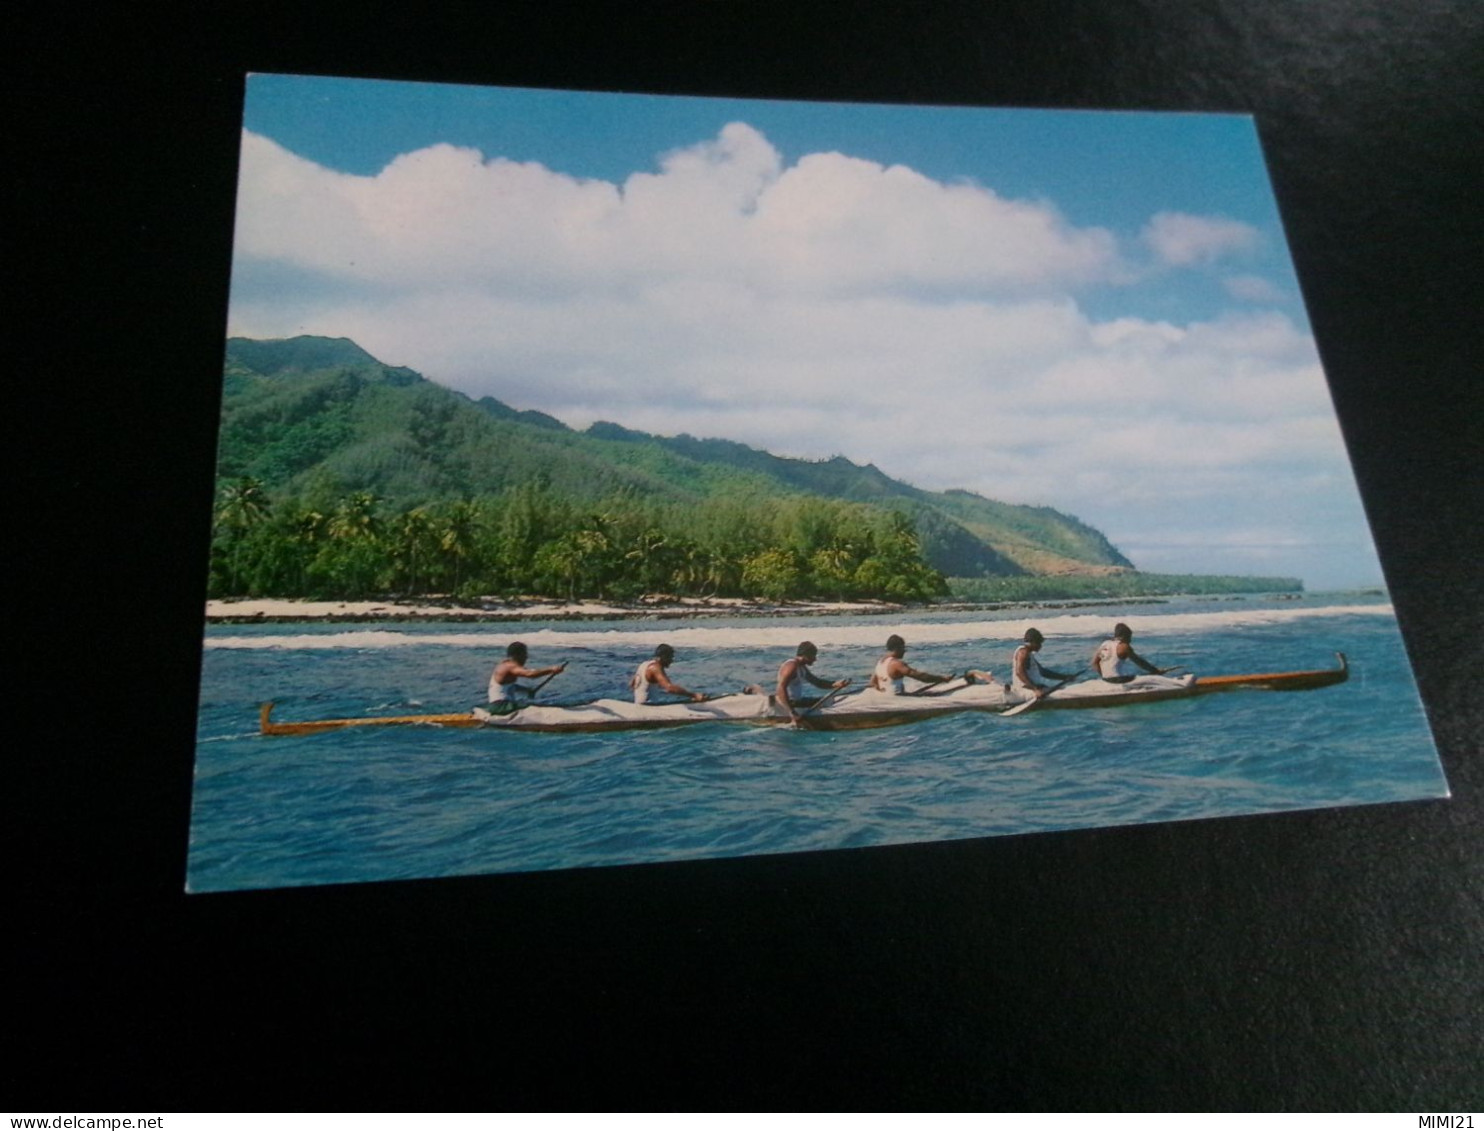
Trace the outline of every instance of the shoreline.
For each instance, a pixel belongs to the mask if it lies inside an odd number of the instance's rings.
[[[1115,604],[1122,605],[1166,604],[1174,597],[1148,596],[1115,599],[1095,598],[994,602],[948,601],[937,603],[899,603],[883,601],[768,601],[742,598],[683,598],[649,602],[621,603],[552,600],[536,597],[466,604],[451,600],[319,601],[296,599],[214,599],[206,601],[205,622],[209,625],[411,622],[450,623],[495,623],[525,621],[619,621],[896,615],[913,609],[950,613],[1016,609],[1061,609]],[[1212,600],[1232,600],[1230,595],[1212,595]]]
[[[491,623],[532,620],[581,621],[691,619],[734,617],[884,615],[902,612],[908,605],[877,601],[843,602],[771,602],[738,598],[683,598],[655,602],[615,603],[553,600],[535,597],[496,602],[492,600],[475,604],[429,599],[418,601],[318,601],[294,599],[215,599],[206,601],[206,624],[362,623],[388,621]]]

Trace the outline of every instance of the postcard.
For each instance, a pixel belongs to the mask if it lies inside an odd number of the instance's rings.
[[[1244,115],[794,102],[499,88],[257,73],[247,78],[186,887],[198,892],[516,872],[896,845],[1445,797],[1449,795],[1373,547],[1263,160],[1259,123]]]

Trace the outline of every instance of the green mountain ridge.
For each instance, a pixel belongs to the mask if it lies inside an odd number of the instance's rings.
[[[595,504],[607,496],[626,495],[672,505],[712,505],[728,499],[809,498],[884,508],[909,519],[927,563],[945,575],[960,577],[1113,573],[1134,567],[1097,529],[1051,508],[1002,503],[965,490],[928,492],[840,456],[818,461],[784,458],[731,440],[657,436],[601,421],[580,432],[539,410],[515,408],[490,396],[476,400],[430,381],[412,369],[384,364],[349,339],[306,336],[279,340],[231,338],[227,342],[218,480],[224,484],[250,477],[274,497],[328,498],[368,491],[401,511],[433,503],[500,495],[536,481],[563,495]]]

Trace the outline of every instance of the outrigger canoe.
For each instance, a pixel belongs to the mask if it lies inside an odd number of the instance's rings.
[[[404,725],[455,728],[503,729],[551,733],[593,733],[666,728],[712,722],[729,722],[771,726],[789,725],[790,719],[766,693],[747,691],[697,703],[637,705],[625,700],[607,699],[576,707],[530,705],[508,716],[492,716],[480,709],[457,713],[329,719],[279,723],[271,720],[272,702],[261,705],[260,728],[263,735],[301,735],[352,727]],[[838,731],[890,727],[968,711],[999,713],[1028,702],[1028,695],[995,681],[963,685],[955,681],[940,688],[923,686],[906,695],[891,695],[867,689],[835,697],[800,715],[800,729]],[[1348,680],[1348,660],[1337,652],[1338,668],[1221,676],[1142,676],[1122,685],[1097,679],[1066,685],[1037,701],[1036,709],[1117,707],[1240,690],[1299,691],[1331,686]]]

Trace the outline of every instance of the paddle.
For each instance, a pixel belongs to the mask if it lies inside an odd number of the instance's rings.
[[[520,685],[514,685],[516,690],[524,696],[525,702],[517,702],[517,706],[522,709],[534,701],[539,691],[566,668],[565,662],[539,682],[527,688]]]
[[[1001,712],[999,717],[1011,717],[1024,712],[1036,706],[1046,697],[1079,678],[1088,669],[1084,668],[1048,688],[1044,695],[1033,698]]]
[[[737,691],[716,693],[701,693],[704,697],[700,700],[695,700],[692,702],[713,702],[724,699],[760,694],[767,694],[766,690],[754,684],[747,684]]]
[[[565,670],[566,664],[564,663],[559,666],[558,670],[553,672],[540,682],[532,687],[529,692],[529,698],[534,699],[537,693],[549,682]]]
[[[942,684],[951,683],[958,679],[963,678],[956,675],[951,675],[947,677],[926,683],[921,687],[905,693],[906,696],[917,696],[922,695],[928,692],[933,688],[941,686]]]
[[[845,686],[833,689],[827,694],[808,706],[796,712],[797,717],[802,717],[820,709],[827,704],[845,690]]]

